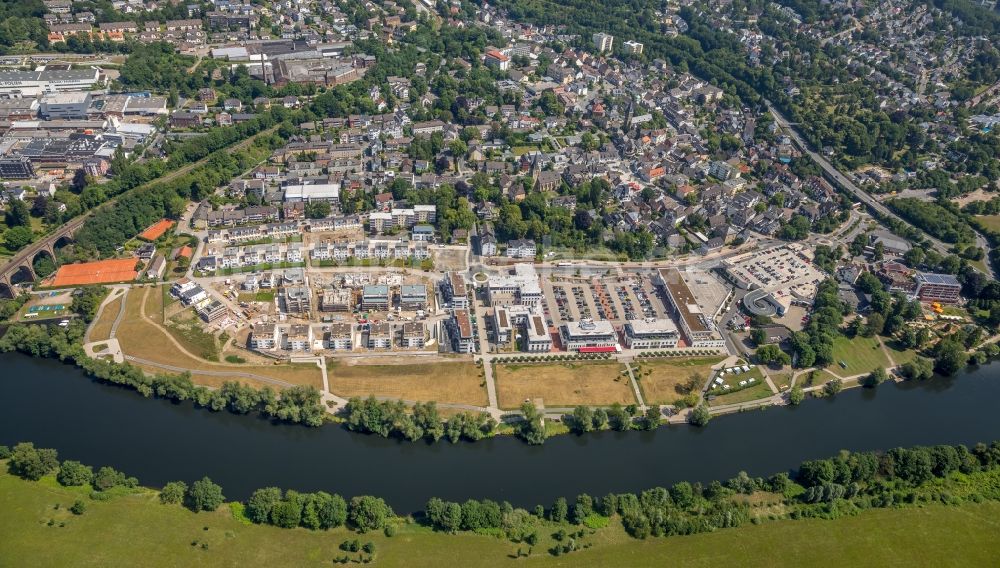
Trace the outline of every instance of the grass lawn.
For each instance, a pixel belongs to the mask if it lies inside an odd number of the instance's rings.
[[[746,402],[770,397],[773,393],[765,381],[763,373],[759,367],[753,367],[750,371],[739,374],[727,374],[723,376],[724,384],[729,384],[730,388],[740,390],[724,390],[721,386],[713,388],[708,391],[707,395],[714,395],[714,399],[709,402],[709,406],[716,406]],[[748,381],[753,378],[754,382],[740,387],[739,382]]]
[[[153,321],[142,317],[140,307],[148,290],[150,296],[163,299],[156,289],[133,288],[126,299],[126,312],[116,336],[124,353],[158,363],[191,369],[194,373],[192,379],[195,383],[218,387],[225,380],[241,380],[257,386],[265,386],[262,382],[235,376],[211,377],[198,374],[197,371],[221,371],[246,372],[276,379],[299,385],[309,385],[322,389],[322,378],[319,368],[314,365],[264,365],[258,364],[238,365],[211,363],[180,348],[171,340],[174,336],[158,323],[160,317],[159,312],[152,316]],[[163,373],[162,369],[149,367],[148,371]]]
[[[644,399],[647,404],[671,404],[685,397],[685,395],[677,391],[677,387],[689,382],[693,378],[697,378],[696,393],[702,389],[710,374],[712,366],[722,361],[718,356],[707,358],[663,359],[638,359],[632,364],[635,375]]]
[[[876,339],[867,337],[858,336],[851,338],[839,335],[834,338],[833,351],[833,361],[827,368],[839,377],[846,377],[869,373],[877,367],[887,367],[889,362]],[[846,362],[846,367],[840,365],[841,361]]]
[[[481,368],[468,361],[390,365],[347,364],[343,362],[330,360],[328,364],[328,378],[331,392],[346,397],[373,395],[415,401],[434,401],[442,403],[466,404],[484,406],[489,404]]]
[[[501,364],[496,366],[495,376],[500,408],[516,408],[527,399],[541,398],[546,407],[569,407],[581,405],[609,405],[616,402],[627,405],[637,403],[627,375],[622,374],[623,368],[618,362],[588,362],[584,363],[522,364]]]
[[[896,365],[901,365],[919,358],[919,354],[915,351],[911,349],[906,349],[895,340],[883,338],[883,342]]]
[[[786,366],[783,370],[779,371],[768,370],[768,373],[776,387],[781,391],[790,387],[793,373],[792,369]]]
[[[342,541],[355,539],[376,544],[375,567],[510,566],[518,545],[490,536],[470,534],[448,535],[411,524],[400,524],[396,536],[389,538],[380,533],[359,534],[340,528],[324,532],[244,524],[234,518],[227,506],[210,513],[192,513],[176,505],[160,505],[154,491],[118,497],[108,501],[90,501],[85,490],[61,488],[50,477],[33,483],[8,475],[5,466],[0,476],[0,535],[0,565],[29,566],[132,567],[140,557],[144,567],[202,566],[331,566]],[[818,520],[777,521],[697,535],[636,540],[625,535],[616,519],[583,540],[593,547],[558,558],[547,553],[555,527],[543,525],[538,530],[540,538],[531,557],[522,561],[531,566],[591,566],[636,568],[670,566],[712,568],[722,566],[760,567],[803,566],[995,566],[1000,546],[993,529],[1000,514],[1000,503],[871,510],[832,521]],[[67,509],[79,498],[87,504],[86,513],[74,517]]]
[[[104,308],[99,318],[92,323],[90,334],[91,341],[101,341],[110,339],[111,330],[114,322],[119,313],[123,301],[123,297],[118,297],[107,304]]]
[[[979,221],[983,226],[990,230],[995,231],[1000,231],[1000,215],[979,215],[974,218]]]
[[[274,301],[275,295],[274,291],[259,291],[255,293],[240,293],[238,296],[238,301],[243,302],[264,302],[269,303]]]

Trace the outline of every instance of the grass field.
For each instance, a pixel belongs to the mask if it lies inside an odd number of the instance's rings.
[[[107,304],[104,308],[99,318],[93,322],[90,334],[91,341],[103,341],[109,339],[114,321],[119,313],[123,301],[122,297],[118,297]]]
[[[1000,231],[1000,215],[980,215],[975,217],[983,226],[990,230],[995,231]]]
[[[331,392],[346,397],[358,396],[363,397],[370,395],[417,401],[435,401],[441,403],[465,404],[483,406],[489,403],[480,368],[470,362],[454,362],[395,365],[351,365],[336,361],[328,361],[328,378]]]
[[[584,405],[609,405],[613,403],[632,404],[636,402],[628,377],[622,374],[623,368],[618,362],[589,362],[579,363],[527,364],[523,365],[503,364],[497,365],[495,374],[500,408],[517,408],[527,399],[541,398],[547,407],[562,407]]]
[[[661,359],[654,360],[640,359],[633,364],[635,375],[644,399],[647,404],[670,404],[685,397],[675,388],[690,381],[694,376],[699,380],[694,392],[699,392],[710,375],[712,366],[720,362],[721,358],[709,358]]]
[[[779,390],[783,390],[790,387],[793,373],[792,369],[786,366],[786,368],[780,371],[773,371],[769,370],[769,376],[771,377],[772,381]]]
[[[915,351],[911,349],[907,349],[894,340],[890,339],[883,339],[883,342],[889,352],[891,357],[896,365],[901,365],[919,357],[919,354]]]
[[[858,336],[851,338],[839,335],[834,338],[833,353],[833,362],[829,365],[828,369],[840,377],[846,377],[869,373],[877,367],[887,367],[889,362],[876,339],[867,337]],[[846,362],[846,368],[841,366],[840,361]]]
[[[135,566],[139,557],[143,567],[202,566],[331,566],[341,541],[355,539],[376,544],[375,567],[487,567],[517,565],[511,556],[519,546],[493,537],[469,534],[447,535],[409,524],[401,525],[395,538],[377,534],[356,534],[343,529],[321,532],[244,524],[234,519],[226,506],[213,513],[194,514],[178,506],[160,505],[152,491],[101,502],[89,501],[85,491],[62,488],[50,479],[30,483],[10,476],[5,470],[0,475],[0,535],[0,566]],[[690,536],[634,540],[625,535],[616,521],[586,539],[593,547],[557,558],[545,552],[552,543],[549,526],[539,529],[540,540],[530,558],[519,561],[529,566],[678,567],[885,566],[996,566],[1000,543],[995,537],[1000,504],[991,502],[948,507],[937,505],[915,508],[873,510],[832,521],[810,520],[772,522]],[[67,510],[76,499],[83,499],[88,505],[83,516],[73,516]]]
[[[141,305],[148,290],[147,310],[162,301],[162,296],[157,289],[134,288],[129,294],[126,301],[126,311],[116,336],[124,353],[153,362],[191,369],[194,373],[193,379],[196,383],[214,387],[226,380],[237,380],[236,376],[216,377],[206,380],[207,375],[199,375],[196,371],[230,371],[247,372],[300,385],[308,385],[322,389],[322,377],[319,368],[313,365],[239,365],[211,363],[181,348],[173,340],[174,336],[163,327],[152,322],[159,320],[159,314],[151,314],[154,321],[141,317]],[[165,372],[161,369],[150,368],[151,372]],[[256,386],[264,386],[260,381],[255,381]]]

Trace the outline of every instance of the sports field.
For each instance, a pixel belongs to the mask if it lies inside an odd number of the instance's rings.
[[[376,544],[375,567],[442,567],[543,566],[629,568],[692,567],[717,568],[730,566],[751,567],[916,566],[995,567],[1000,556],[1000,539],[995,538],[1000,503],[944,505],[862,511],[858,515],[832,520],[776,521],[696,535],[636,540],[625,535],[617,521],[585,538],[593,547],[556,558],[547,552],[556,528],[544,525],[539,531],[540,540],[529,558],[512,559],[519,545],[492,536],[471,534],[449,535],[411,524],[399,523],[396,536],[389,538],[380,533],[359,534],[340,528],[325,532],[242,524],[224,506],[215,512],[194,514],[176,505],[161,505],[153,491],[101,501],[90,501],[87,490],[59,487],[51,477],[35,483],[12,477],[4,468],[0,475],[0,560],[2,566],[130,567],[139,564],[148,568],[182,566],[243,566],[306,567],[333,566],[341,541],[356,539]],[[73,516],[67,509],[79,498],[88,505],[83,516]]]
[[[144,230],[139,236],[141,238],[148,241],[154,241],[164,234],[168,230],[173,226],[173,222],[167,219],[163,219]]]
[[[123,282],[134,281],[138,273],[135,268],[137,263],[136,259],[116,259],[61,265],[48,285],[55,287]]]

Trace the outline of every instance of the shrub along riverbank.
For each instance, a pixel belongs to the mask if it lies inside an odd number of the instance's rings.
[[[804,461],[792,475],[780,473],[767,478],[754,478],[742,473],[729,480],[705,485],[683,482],[638,493],[613,493],[598,497],[585,494],[528,509],[515,507],[511,503],[472,499],[459,503],[430,498],[424,510],[399,518],[385,501],[375,496],[359,496],[349,499],[325,492],[303,493],[270,487],[257,490],[244,502],[229,503],[230,514],[240,522],[321,532],[346,529],[370,536],[376,532],[391,538],[399,531],[419,527],[446,535],[461,534],[489,536],[517,547],[516,556],[561,556],[608,544],[607,532],[621,530],[636,539],[698,534],[779,520],[832,519],[857,515],[868,509],[888,509],[1000,501],[1000,442],[988,445],[899,448],[880,453],[843,453],[830,459]],[[139,486],[137,480],[106,466],[96,470],[73,460],[59,461],[56,451],[22,443],[11,449],[0,446],[0,460],[6,460],[7,472],[23,479],[73,489],[78,498],[72,507],[72,514],[86,520],[90,506],[138,494],[148,494],[166,507],[184,506],[194,512],[207,513],[224,507],[224,490],[206,477],[189,484],[181,481],[169,483],[157,493]],[[369,561],[375,556],[375,545],[365,548],[358,539],[344,541],[333,562]],[[414,538],[408,536],[403,542],[410,546]]]

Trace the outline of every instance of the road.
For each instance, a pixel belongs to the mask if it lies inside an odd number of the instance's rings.
[[[826,174],[870,209],[882,215],[894,218],[912,227],[909,222],[897,215],[871,195],[860,188],[822,156],[811,149],[798,130],[789,120],[768,101],[766,101],[767,106],[779,127],[786,131],[801,151],[807,154],[823,169]],[[935,250],[944,255],[949,255],[952,246],[924,233],[925,238]],[[983,236],[977,233],[977,245],[985,251],[989,250],[989,244]],[[994,278],[992,267],[986,262],[988,276]]]

